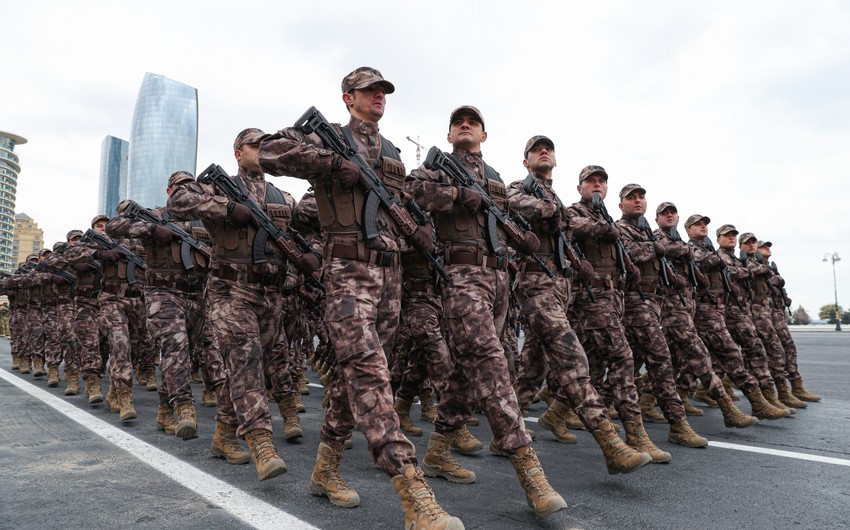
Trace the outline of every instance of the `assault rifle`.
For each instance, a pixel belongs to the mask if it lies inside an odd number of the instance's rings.
[[[618,237],[615,244],[616,260],[619,271],[622,277],[620,289],[625,290],[626,277],[628,273],[627,260],[627,251],[624,246],[621,239]],[[593,192],[591,204],[594,210],[601,214],[608,224],[612,227],[616,227],[614,219],[609,215],[600,192]],[[645,295],[638,284],[638,292],[642,300],[645,300]]]
[[[721,276],[727,305],[730,297],[734,298],[739,309],[743,310],[743,307],[741,303],[735,295],[732,289],[730,278],[730,274],[727,265],[723,262],[721,257]],[[720,258],[718,251],[714,248],[713,244],[709,238],[705,238],[703,241],[703,247],[710,251]]]
[[[668,288],[672,286],[669,275],[668,267],[672,268],[671,262],[664,256],[657,257],[660,267],[660,277],[662,285],[666,288]],[[637,221],[637,225],[647,236],[650,242],[654,244],[657,240],[645,216],[641,215]],[[681,291],[677,289],[677,293],[682,305],[686,305],[684,297]]]
[[[247,207],[251,213],[253,219],[257,224],[257,231],[252,246],[252,261],[256,264],[268,262],[264,251],[269,236],[277,246],[282,250],[289,261],[294,263],[301,259],[304,253],[312,252],[310,245],[301,235],[296,233],[293,237],[275,225],[264,209],[257,204],[249,195],[244,185],[240,179],[230,177],[219,165],[211,164],[197,178],[198,182],[205,184],[212,184],[233,201]],[[305,282],[314,288],[325,291],[324,285],[312,275],[305,275]]]
[[[383,208],[397,224],[403,235],[409,238],[420,226],[431,223],[429,219],[414,200],[410,200],[405,206],[386,186],[367,161],[351,146],[337,132],[316,107],[311,107],[295,122],[295,129],[306,135],[315,134],[321,139],[325,147],[359,167],[364,183],[366,197],[362,212],[364,235],[367,240],[373,240],[379,236],[377,217],[378,207]],[[447,282],[451,279],[432,253],[425,253],[426,257],[440,276]]]
[[[696,265],[694,261],[690,256],[690,250],[689,252],[689,256],[687,260],[687,266],[688,276],[691,283],[695,289],[698,287],[698,281],[696,273]],[[669,229],[669,233],[671,238],[674,242],[681,242],[683,241],[678,232],[677,227],[674,226]]]
[[[42,261],[36,265],[35,270],[39,272],[44,272],[61,277],[73,285],[75,285],[77,280],[75,275],[67,271],[62,270],[47,266]]]
[[[146,269],[146,265],[145,261],[134,253],[133,251],[122,245],[114,242],[109,238],[103,234],[92,229],[88,229],[80,240],[83,242],[92,242],[106,250],[116,250],[127,262],[127,283],[130,285],[137,283],[136,272],[137,268],[144,270]]]
[[[159,218],[150,210],[142,207],[134,201],[130,201],[129,205],[122,215],[130,219],[139,219],[165,228],[171,232],[178,240],[181,246],[181,262],[186,270],[191,270],[195,265],[192,259],[192,248],[204,256],[208,264],[212,256],[212,252],[209,246],[202,241],[195,238],[181,227],[166,219]]]
[[[435,146],[430,149],[423,165],[430,170],[442,170],[460,187],[470,189],[479,193],[482,200],[482,209],[487,217],[486,224],[488,249],[495,255],[502,255],[504,251],[498,239],[498,225],[502,226],[511,240],[518,242],[523,242],[525,233],[532,230],[531,225],[520,214],[515,214],[513,219],[496,205],[489,193],[479,185],[466,168]],[[550,277],[554,277],[554,273],[548,267],[536,254],[529,254],[541,269]]]
[[[12,275],[14,275],[4,271],[0,271],[0,279],[3,279],[11,277]]]
[[[753,297],[752,280],[748,277],[744,282],[745,287],[747,291],[747,297],[749,301],[753,301]],[[743,267],[745,267],[749,272],[749,268],[747,264],[748,255],[742,248],[739,253],[739,259]]]
[[[556,235],[555,256],[556,266],[561,270],[566,269],[568,261],[578,266],[582,258],[581,251],[573,241],[568,238],[564,230],[559,226]],[[533,175],[529,174],[523,183],[524,190],[541,200],[547,200],[548,196],[545,191],[541,187]],[[592,291],[592,286],[589,280],[583,284],[588,295],[592,302],[596,301]],[[562,207],[561,201],[552,193],[558,208]]]
[[[780,288],[780,294],[782,299],[782,303],[788,311],[789,315],[793,316],[791,309],[790,299],[784,286]],[[780,276],[777,266],[775,262],[770,262],[769,266],[773,272],[776,276]]]

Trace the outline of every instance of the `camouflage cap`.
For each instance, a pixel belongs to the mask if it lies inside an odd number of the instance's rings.
[[[703,221],[707,226],[711,222],[710,217],[699,214],[694,214],[689,216],[687,220],[685,221],[684,225],[686,229],[690,228],[690,227],[698,222]]]
[[[83,237],[84,233],[80,230],[70,230],[66,235],[66,241],[70,242],[73,239],[79,237],[79,238]]]
[[[116,214],[119,214],[126,210],[133,201],[129,199],[126,199],[119,202],[116,208]]]
[[[555,148],[552,140],[545,136],[541,135],[536,135],[529,139],[525,145],[524,154],[524,158],[528,159],[527,158],[528,153],[537,145],[541,143],[546,143],[553,152]]]
[[[604,175],[606,182],[608,179],[608,175],[604,168],[600,166],[596,165],[589,165],[582,169],[580,173],[579,179],[579,183],[593,175],[598,174]]]
[[[740,235],[738,240],[740,245],[751,240],[757,240],[756,236],[752,233],[748,232],[740,234]]]
[[[738,234],[738,232],[734,225],[730,224],[724,224],[719,227],[716,231],[716,235],[718,236],[731,233]]]
[[[395,92],[395,86],[390,82],[385,80],[379,70],[369,67],[364,66],[356,69],[344,77],[341,84],[342,93],[347,93],[353,90],[366,88],[376,83],[380,83],[386,95]]]
[[[462,114],[470,114],[474,117],[480,122],[482,126],[482,130],[486,129],[485,128],[485,123],[482,115],[479,109],[473,106],[469,105],[463,105],[456,108],[452,111],[450,115],[449,126],[451,127],[452,123],[454,123],[457,117]]]
[[[28,255],[27,254],[26,261],[30,261],[37,260],[38,258],[38,254],[34,253],[32,253]]]
[[[180,170],[174,173],[169,177],[167,184],[167,188],[172,188],[179,184],[194,181],[194,176],[189,172]]]
[[[663,212],[668,209],[671,209],[673,212],[678,213],[677,208],[674,203],[670,202],[662,202],[656,209],[656,218]]]
[[[772,247],[772,242],[759,240],[757,243],[757,247],[759,248],[764,247]]]
[[[259,144],[267,134],[259,128],[247,128],[239,133],[234,141],[233,147],[234,151],[238,150],[243,144]]]
[[[47,248],[43,248],[38,252],[37,257],[41,258],[40,257],[48,253],[52,253],[53,252],[51,249]]]
[[[631,183],[624,186],[620,191],[619,196],[621,200],[630,194],[634,192],[640,192],[644,194],[647,192],[641,185],[635,183]]]
[[[52,250],[54,253],[58,251],[57,250],[63,246],[65,246],[68,244],[65,242],[60,242],[62,241],[54,243]]]
[[[91,228],[94,228],[95,224],[101,221],[106,221],[107,223],[110,219],[107,215],[101,214],[99,214],[94,217],[91,222]]]

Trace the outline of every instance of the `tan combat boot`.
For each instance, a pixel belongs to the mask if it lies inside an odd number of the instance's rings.
[[[133,366],[134,373],[136,374],[137,382],[140,386],[146,386],[148,381],[148,371],[140,369],[138,363],[134,363]]]
[[[716,401],[709,396],[706,392],[702,384],[699,384],[693,395],[693,400],[706,404],[710,408],[718,408]]]
[[[225,458],[229,464],[238,465],[247,464],[250,460],[248,453],[242,448],[238,441],[236,436],[237,426],[227,424],[217,421],[215,430],[211,446],[211,455],[217,458]]]
[[[183,440],[188,440],[197,438],[197,420],[196,409],[194,403],[185,403],[187,404],[177,405],[176,412],[178,424],[175,435]]]
[[[195,384],[199,384],[203,382],[203,380],[200,373],[200,367],[193,367],[191,376],[192,378],[192,383]]]
[[[44,360],[39,357],[33,357],[32,360],[33,366],[32,373],[33,377],[40,377],[46,375],[46,371],[44,369]]]
[[[727,395],[717,400],[717,402],[722,412],[724,419],[724,425],[728,428],[745,428],[754,425],[758,423],[758,419],[752,416],[747,415],[737,408],[730,397]]]
[[[645,453],[639,452],[625,444],[615,431],[612,423],[608,420],[604,420],[597,428],[591,431],[592,436],[593,435],[603,452],[609,474],[630,473],[644,466],[652,461],[651,456]]]
[[[567,428],[574,430],[582,430],[587,429],[573,408],[569,407],[565,419],[565,424]]]
[[[80,385],[80,371],[73,369],[65,369],[66,388],[63,395],[76,395],[79,393]]]
[[[618,419],[619,415],[617,410],[614,406],[613,404],[607,407],[607,412],[609,419]]]
[[[483,449],[483,444],[476,438],[472,434],[464,424],[464,426],[452,432],[443,433],[449,440],[452,447],[462,454],[467,455],[473,454]]]
[[[553,399],[549,407],[539,419],[538,424],[542,427],[552,432],[558,442],[565,443],[577,443],[577,437],[568,431],[565,422],[569,408],[557,399]]]
[[[299,374],[299,387],[298,389],[299,395],[309,395],[310,391],[308,385],[308,381],[307,377],[306,372],[302,370]]]
[[[451,482],[466,484],[474,482],[476,478],[475,473],[466,469],[460,464],[456,460],[451,453],[449,439],[445,436],[437,432],[431,432],[426,454],[422,461],[421,468],[425,475],[431,477],[442,477]]]
[[[437,502],[431,489],[425,480],[422,470],[409,463],[403,467],[401,474],[392,477],[391,482],[399,495],[405,516],[405,530],[464,530],[464,525],[459,519],[450,515],[443,510]]]
[[[760,389],[757,389],[745,394],[746,398],[750,401],[752,409],[752,415],[759,419],[777,420],[789,416],[790,412],[785,409],[778,409],[766,400]]]
[[[21,373],[24,374],[30,373],[31,369],[31,357],[19,356],[19,368]]]
[[[726,374],[721,381],[723,385],[727,395],[734,401],[738,401],[742,398],[736,393],[731,380]]]
[[[156,427],[160,430],[162,430],[171,435],[175,434],[177,429],[178,423],[174,416],[174,410],[171,406],[165,405],[159,405],[156,421]]]
[[[645,420],[654,423],[666,424],[667,422],[666,418],[659,412],[655,408],[657,401],[654,395],[645,392],[640,395],[640,401],[639,401],[641,412]]]
[[[791,380],[792,392],[796,397],[803,401],[812,402],[820,402],[822,398],[820,396],[813,394],[807,390],[804,386],[802,379],[797,379],[795,380]]]
[[[281,415],[283,419],[284,427],[284,440],[289,441],[294,440],[303,436],[303,433],[298,416],[296,401],[294,395],[282,399],[278,406]]]
[[[775,387],[772,385],[768,388],[762,388],[762,393],[765,399],[772,405],[777,408],[781,410],[788,410],[790,415],[796,414],[796,409],[795,409],[784,404],[779,400]]]
[[[137,418],[137,414],[133,402],[132,394],[130,388],[115,389],[116,399],[120,407],[119,412],[120,412],[119,421],[123,422],[135,419]]]
[[[394,405],[394,410],[398,416],[401,430],[407,435],[410,436],[418,437],[423,435],[423,431],[413,423],[412,419],[410,416],[411,402],[407,400],[396,397]]]
[[[11,370],[15,371],[16,370],[20,370],[20,360],[19,356],[12,354]]]
[[[509,458],[512,454],[510,452],[501,448],[496,442],[495,438],[491,438],[489,446],[489,450],[493,455],[498,456]]]
[[[115,387],[110,383],[106,396],[106,402],[112,412],[116,413],[120,413],[120,403],[117,397],[117,393]]]
[[[216,407],[218,399],[218,392],[220,388],[220,385],[211,389],[208,385],[204,382],[202,392],[202,402],[205,407]]]
[[[703,411],[699,408],[695,406],[690,402],[688,398],[688,391],[677,387],[677,393],[681,400],[685,410],[686,415],[697,416],[703,416]]]
[[[788,407],[797,408],[807,408],[807,403],[794,396],[786,380],[785,382],[777,383],[778,397],[779,401]]]
[[[636,450],[651,455],[653,463],[669,463],[672,459],[672,455],[658,448],[651,440],[645,430],[639,415],[633,419],[623,421],[626,432],[626,444]]]
[[[420,403],[421,407],[420,412],[420,421],[426,421],[433,424],[436,420],[437,410],[435,403],[435,390],[429,386],[420,391]]]
[[[703,448],[708,446],[708,440],[698,435],[692,428],[686,420],[683,420],[679,423],[671,423],[668,436],[668,442],[693,448]]]
[[[48,376],[47,387],[57,387],[60,381],[59,372],[59,366],[48,366]]]
[[[296,394],[294,400],[295,398],[296,409],[299,414],[301,413],[305,413],[306,412],[306,408],[303,402],[301,394]]]
[[[102,394],[101,385],[101,378],[95,375],[88,375],[85,380],[86,386],[86,391],[88,398],[89,404],[95,404],[103,402],[104,398]]]
[[[528,505],[533,509],[538,517],[544,517],[567,507],[566,502],[550,485],[535,452],[529,445],[515,451],[510,457],[511,462],[518,476],[520,483],[525,491]]]
[[[147,374],[145,386],[148,391],[155,391],[159,388],[157,386],[156,369],[154,365],[146,370],[146,376]]]
[[[320,442],[318,449],[315,466],[310,479],[309,489],[312,494],[327,496],[333,505],[345,508],[351,508],[359,506],[360,502],[359,494],[344,481],[339,472],[340,463],[343,451],[342,447],[336,449],[327,444]]]
[[[244,435],[247,442],[258,473],[258,477],[260,481],[266,480],[281,475],[287,471],[287,467],[283,459],[279,456],[272,440],[272,435],[271,431],[263,429],[255,429]]]
[[[553,398],[553,396],[548,386],[544,386],[536,393],[531,403],[536,403],[541,401],[545,401],[548,406]]]

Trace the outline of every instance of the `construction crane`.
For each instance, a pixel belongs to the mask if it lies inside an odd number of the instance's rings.
[[[416,153],[416,160],[417,166],[418,168],[421,164],[420,160],[421,158],[421,151],[424,147],[418,142],[419,138],[417,135],[417,139],[415,142],[409,135],[405,138],[412,143],[417,146]]]

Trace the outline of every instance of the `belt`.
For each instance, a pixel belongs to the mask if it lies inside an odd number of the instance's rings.
[[[275,287],[280,288],[286,277],[285,271],[274,273],[258,273],[251,271],[237,271],[233,269],[225,267],[221,267],[210,271],[212,275],[226,280],[240,283],[255,284],[265,287]]]
[[[147,284],[150,287],[159,287],[168,288],[187,293],[195,293],[202,292],[204,288],[205,282],[201,280],[196,280],[191,282],[184,278],[178,277],[173,280],[152,278],[148,279]]]
[[[549,270],[557,275],[560,275],[566,278],[572,278],[572,271],[569,267],[561,270],[557,268],[553,262],[547,262],[546,265],[549,269]],[[543,268],[536,261],[525,262],[525,272],[545,272]]]
[[[609,279],[602,279],[592,278],[589,283],[592,288],[594,288],[606,290],[610,290],[614,288],[613,280]]]
[[[508,260],[507,256],[497,256],[468,252],[452,252],[447,254],[446,259],[446,265],[483,265],[487,267],[502,270],[507,270]]]
[[[399,253],[395,251],[383,251],[366,248],[364,244],[356,245],[347,245],[335,243],[331,252],[331,258],[338,258],[366,262],[371,266],[388,267],[399,264]]]

